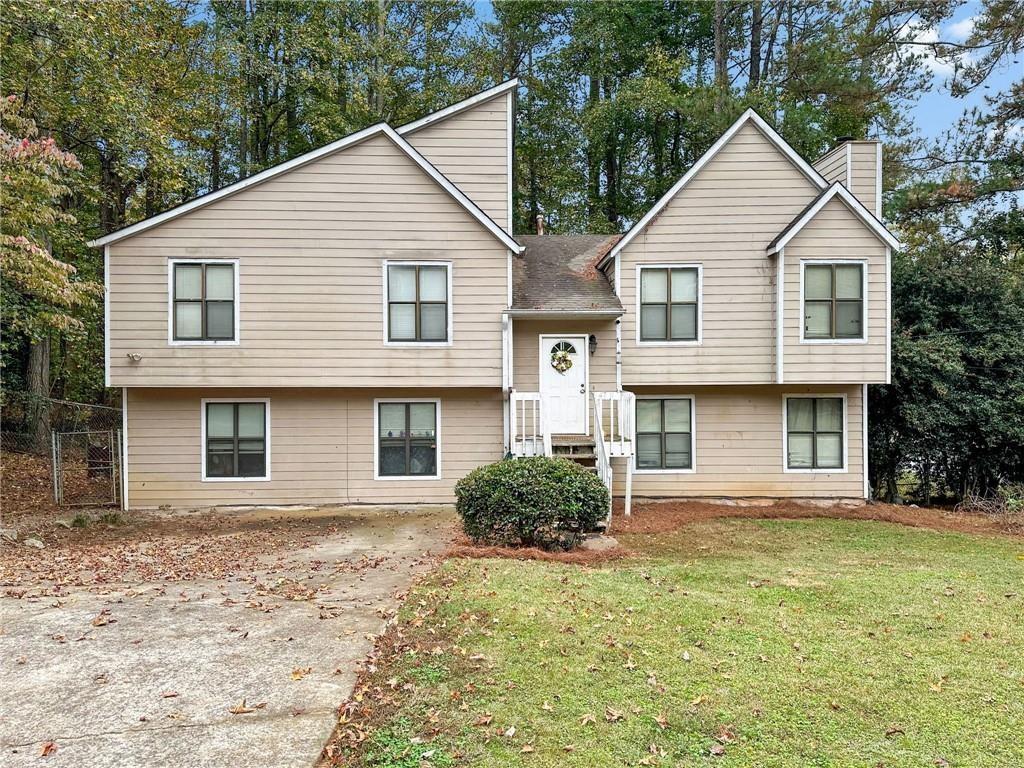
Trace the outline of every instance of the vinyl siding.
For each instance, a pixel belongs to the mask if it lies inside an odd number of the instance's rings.
[[[784,381],[809,383],[828,382],[853,382],[886,383],[887,314],[886,287],[886,246],[876,238],[841,200],[833,198],[784,249]],[[800,290],[801,259],[866,260],[868,285],[867,300],[867,343],[801,343],[802,304]]]
[[[176,507],[247,504],[402,503],[453,501],[454,483],[476,466],[502,458],[502,408],[500,390],[381,390],[373,392],[327,389],[128,389],[128,500],[132,509],[168,505]],[[203,398],[270,397],[271,481],[201,481],[201,402]],[[374,398],[440,398],[441,480],[374,480]]]
[[[877,150],[878,142],[872,141],[857,141],[851,143],[851,173],[848,187],[872,214],[878,215],[876,208],[878,178],[877,180],[878,167]]]
[[[500,226],[510,231],[508,219],[508,155],[509,151],[508,116],[513,96],[510,91],[406,135],[406,139],[443,174],[471,199]]]
[[[614,391],[616,387],[615,364],[615,322],[603,320],[572,320],[568,319],[550,320],[520,319],[513,319],[513,387],[519,391],[538,391],[540,356],[539,335],[571,334],[595,335],[597,339],[597,351],[589,357],[589,387],[591,391]]]
[[[696,471],[691,473],[634,473],[632,489],[634,498],[653,497],[796,497],[863,498],[862,406],[861,386],[839,385],[809,387],[783,385],[748,387],[681,387],[636,388],[637,395],[693,395],[695,399]],[[787,395],[804,393],[845,394],[847,398],[847,472],[796,473],[784,471],[783,398]],[[613,491],[617,497],[624,494],[623,460],[617,460]]]
[[[814,168],[830,183],[839,182],[847,187],[848,153],[847,143],[843,143],[828,152],[812,164]]]
[[[820,191],[752,124],[748,123],[620,254],[620,297],[627,311],[621,325],[624,386],[687,382],[695,384],[735,384],[766,383],[774,380],[774,261],[766,256],[765,247]],[[703,267],[703,343],[699,346],[637,346],[636,268],[639,263],[701,263]]]
[[[110,246],[110,353],[112,386],[501,386],[501,312],[507,301],[507,250],[387,138],[379,136],[289,172]],[[241,344],[237,346],[198,347],[168,346],[168,259],[239,259]],[[400,348],[383,345],[383,260],[440,260],[453,262],[453,345],[446,347]],[[143,355],[138,364],[128,359],[129,352]]]

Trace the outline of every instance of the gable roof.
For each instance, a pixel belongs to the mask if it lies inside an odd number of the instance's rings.
[[[457,103],[412,122],[401,126],[397,128],[398,133],[405,135],[434,124],[468,109],[497,97],[509,91],[515,91],[519,85],[519,81],[516,77]]]
[[[513,258],[513,299],[510,314],[580,313],[618,316],[623,313],[622,305],[605,274],[596,268],[596,264],[619,239],[619,235],[533,235],[520,237],[525,248],[524,252]]]
[[[897,250],[902,248],[902,243],[873,215],[863,205],[841,182],[834,182],[806,206],[769,244],[766,249],[769,255],[778,253],[823,209],[828,202],[837,197],[845,203],[872,232],[889,247]]]
[[[287,172],[380,135],[387,137],[471,215],[509,249],[517,253],[522,251],[522,246],[473,202],[394,129],[386,123],[378,123],[297,157],[217,190],[201,196],[156,215],[91,241],[87,245],[94,247],[104,246],[127,238]],[[497,88],[510,89],[518,81],[510,81]],[[462,108],[456,111],[467,108],[470,99],[452,106]]]
[[[829,185],[818,171],[809,163],[762,117],[753,108],[748,108],[696,162],[655,204],[644,216],[629,229],[618,243],[601,262],[598,266],[602,267],[617,256],[669,203],[729,142],[742,127],[749,123],[755,125],[768,140],[778,149],[819,189],[824,189]]]

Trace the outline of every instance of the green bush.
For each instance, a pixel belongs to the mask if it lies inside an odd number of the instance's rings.
[[[567,459],[559,458],[533,457],[505,460],[475,469],[457,483],[455,490],[457,501],[456,507],[466,533],[474,542],[487,544],[536,546],[546,549],[570,549],[607,514],[609,498],[607,490],[596,474]]]

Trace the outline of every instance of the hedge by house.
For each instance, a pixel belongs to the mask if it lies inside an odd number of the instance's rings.
[[[609,502],[608,491],[596,474],[565,458],[531,457],[505,460],[475,469],[457,483],[455,490],[457,501],[456,507],[466,533],[474,542],[501,545],[535,546],[547,549],[570,549],[606,515]]]

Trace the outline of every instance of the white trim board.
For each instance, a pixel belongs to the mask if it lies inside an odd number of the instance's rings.
[[[726,131],[656,203],[637,223],[633,225],[604,258],[598,263],[597,268],[601,268],[609,261],[615,258],[726,145],[741,128],[749,122],[753,123],[772,144],[777,148],[819,189],[826,189],[828,184],[818,171],[794,150],[777,131],[753,109],[747,109]]]
[[[267,482],[271,480],[271,411],[270,398],[224,397],[226,398],[201,398],[200,405],[201,440],[200,447],[201,482]],[[265,403],[265,424],[264,428],[265,456],[265,475],[260,477],[208,477],[206,462],[206,407],[207,403]]]
[[[434,260],[386,260],[382,261],[382,310],[383,344],[388,347],[407,347],[412,348],[435,347],[449,347],[453,345],[454,335],[453,308],[453,265],[452,261]],[[389,291],[388,268],[392,266],[442,266],[446,268],[447,284],[447,339],[443,341],[389,341]]]
[[[691,394],[673,394],[667,395],[648,394],[635,396],[635,403],[641,400],[690,400],[690,440],[691,466],[687,468],[652,468],[642,469],[638,467],[639,453],[634,444],[634,455],[632,461],[634,474],[656,475],[661,474],[695,474],[697,470],[697,449],[696,436],[697,432],[696,417],[696,396]],[[633,415],[634,425],[638,422],[635,410]]]
[[[783,248],[835,197],[839,197],[849,208],[872,232],[875,236],[889,247],[898,250],[902,248],[902,244],[845,186],[838,182],[834,182],[801,214],[782,231],[766,248],[768,255],[773,255]]]
[[[105,246],[122,240],[251,187],[325,156],[345,149],[380,135],[384,135],[389,139],[494,236],[507,247],[518,254],[524,250],[518,243],[391,127],[383,122],[362,130],[250,177],[207,194],[140,222],[89,242],[92,247]]]
[[[110,261],[109,246],[103,246],[104,279],[104,387],[111,387],[111,337],[110,296],[111,292],[110,279]]]
[[[638,347],[702,346],[703,286],[703,268],[702,263],[681,263],[640,263],[636,264],[634,307],[636,307],[635,342]],[[641,274],[644,269],[676,269],[697,269],[697,297],[696,330],[697,336],[695,340],[641,340],[641,291],[642,287]],[[670,329],[671,317],[666,317],[667,333]]]
[[[868,384],[863,382],[861,392],[862,448],[861,446],[862,458],[862,465],[863,495],[866,500],[870,500],[869,465],[868,434]]]
[[[518,87],[519,83],[518,78],[513,78],[491,88],[476,94],[470,97],[410,123],[405,124],[397,128],[398,133],[403,135],[414,132],[490,100]]]
[[[442,443],[441,398],[433,398],[397,397],[399,398],[374,398],[373,403],[373,451],[374,481],[381,481],[438,480],[442,479]],[[435,475],[380,475],[379,470],[379,407],[380,403],[435,403]]]
[[[843,393],[818,392],[814,393],[783,393],[782,412],[782,467],[784,473],[803,474],[849,474],[848,452],[849,444],[848,435],[849,431],[847,394]],[[805,398],[819,399],[842,398],[842,466],[838,468],[788,468],[788,402],[790,398]]]
[[[180,346],[184,347],[199,346],[239,346],[241,338],[240,317],[240,270],[239,259],[235,258],[224,259],[218,258],[195,259],[189,258],[173,259],[168,259],[167,275],[168,295],[167,334],[168,346]],[[214,340],[197,339],[193,340],[174,338],[174,267],[179,264],[231,264],[233,268],[234,297],[233,318],[234,335],[232,339]]]

